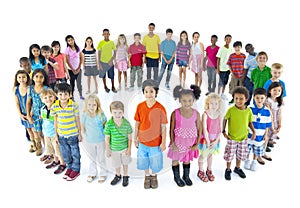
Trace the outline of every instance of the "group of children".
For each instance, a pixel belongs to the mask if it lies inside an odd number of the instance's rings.
[[[221,135],[227,139],[224,156],[226,162],[225,179],[231,180],[231,161],[236,157],[234,172],[242,178],[246,177],[241,167],[241,161],[245,161],[244,168],[255,171],[258,163],[264,165],[264,159],[271,161],[271,157],[266,155],[276,143],[281,126],[281,109],[286,95],[284,82],[280,78],[283,65],[274,62],[272,69],[265,65],[269,56],[264,52],[255,53],[252,44],[246,44],[247,57],[241,53],[242,44],[239,40],[234,43],[234,54],[230,48],[231,36],[225,35],[225,45],[220,48],[216,46],[217,36],[213,35],[211,39],[212,45],[205,49],[196,31],[193,35],[193,42],[189,43],[187,34],[184,30],[180,35],[180,42],[176,45],[172,38],[172,30],[167,28],[165,40],[160,43],[159,36],[153,33],[155,26],[152,22],[149,26],[149,34],[144,37],[142,45],[140,33],[134,35],[134,43],[128,48],[125,35],[119,35],[117,46],[109,38],[109,29],[103,29],[104,40],[99,43],[96,51],[91,37],[86,38],[85,47],[82,52],[75,42],[74,37],[69,34],[66,38],[67,48],[64,54],[60,52],[60,43],[54,40],[50,47],[33,44],[30,48],[29,58],[20,58],[20,64],[23,69],[15,74],[14,90],[16,105],[22,124],[26,129],[26,135],[30,143],[30,152],[36,152],[37,157],[43,154],[43,145],[46,150],[40,160],[47,164],[46,169],[57,167],[55,174],[65,173],[63,178],[69,181],[75,180],[80,174],[80,153],[79,142],[83,142],[90,160],[88,182],[94,181],[99,176],[98,182],[105,182],[107,175],[105,156],[112,158],[112,164],[115,169],[115,176],[110,185],[115,185],[121,181],[123,186],[129,185],[128,166],[131,161],[132,139],[137,149],[137,169],[145,171],[144,189],[158,188],[157,174],[163,169],[163,151],[168,148],[167,156],[172,160],[172,168],[175,183],[180,187],[193,184],[190,178],[190,162],[197,158],[199,168],[197,175],[202,182],[214,181],[215,177],[212,171],[212,155],[220,153]],[[142,91],[146,100],[138,105],[134,116],[135,124],[134,129],[124,115],[124,104],[120,101],[113,101],[110,105],[111,119],[107,120],[97,95],[98,91],[96,78],[98,74],[103,80],[105,91],[110,91],[106,84],[106,75],[111,79],[112,91],[117,92],[114,85],[114,68],[118,69],[119,90],[121,86],[121,74],[125,77],[125,89],[127,89],[127,70],[130,66],[130,88],[134,87],[137,73],[137,85]],[[180,84],[173,89],[174,98],[179,100],[181,107],[173,111],[170,117],[170,141],[168,145],[166,127],[168,120],[164,106],[156,100],[163,74],[167,68],[166,88],[170,89],[169,83],[175,59],[179,69]],[[209,83],[203,114],[193,107],[195,101],[201,96],[201,72],[206,69]],[[228,108],[225,117],[221,114],[222,100],[227,99],[224,92],[231,73],[230,91],[234,105]],[[84,66],[84,73],[88,78],[88,97],[84,98],[82,94],[81,75],[81,66]],[[185,87],[186,69],[190,67],[195,74],[195,83],[188,88]],[[81,100],[85,100],[84,110],[80,113],[78,105],[74,100],[75,80]],[[142,81],[143,67],[147,63],[147,80]],[[95,82],[95,93],[90,93],[91,75]],[[216,74],[220,74],[218,93],[215,93],[216,83]],[[158,74],[158,65],[162,58],[161,71]],[[180,176],[180,161],[183,168],[183,177]],[[207,170],[204,169],[204,160],[207,160]],[[253,152],[253,161],[250,161],[250,152]],[[155,78],[151,79],[152,68]],[[100,166],[99,174],[96,166]],[[66,82],[70,78],[70,85]],[[123,176],[120,172],[123,167]]]

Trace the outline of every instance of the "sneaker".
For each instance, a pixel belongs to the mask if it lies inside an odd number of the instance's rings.
[[[152,174],[151,179],[151,188],[154,189],[158,188],[158,184],[157,175],[155,175],[153,176]]]
[[[228,170],[227,168],[225,171],[225,179],[227,180],[231,180],[231,171],[232,173],[231,169]]]
[[[255,160],[253,160],[251,164],[250,170],[255,171],[257,170],[257,161]]]
[[[124,187],[128,186],[129,182],[129,176],[123,176],[123,182],[122,183],[123,187]]]
[[[64,173],[63,179],[67,179],[72,171],[71,169],[67,169],[65,175]]]
[[[112,91],[115,93],[117,93],[117,91],[113,86]]]
[[[144,188],[146,189],[150,189],[151,185],[151,176],[145,176],[144,183]]]
[[[46,169],[50,169],[54,167],[55,167],[60,164],[60,161],[57,162],[53,161],[52,163],[46,166]]]
[[[104,88],[107,93],[111,92],[110,91],[110,89],[106,87]]]
[[[222,99],[224,100],[228,100],[227,96],[226,95],[222,93],[221,96]]]
[[[269,147],[273,148],[274,146],[274,145],[270,140],[267,144],[267,147]]]
[[[70,173],[68,178],[65,180],[69,181],[72,181],[76,179],[80,174],[80,172],[75,171],[71,171],[71,173]]]
[[[98,183],[102,183],[105,182],[106,178],[106,176],[99,176]]]
[[[86,99],[82,96],[80,96],[81,101],[82,100],[84,100]]]
[[[208,96],[210,93],[211,92],[208,92],[204,95]]]
[[[95,181],[93,180],[97,177],[95,176],[88,176],[87,178],[87,182],[91,183],[93,181]]]
[[[244,168],[248,170],[250,170],[250,164],[251,166],[250,162],[250,161],[251,160],[247,159],[244,164]]]
[[[233,104],[234,102],[234,100],[232,98],[230,102],[229,100],[229,104]]]
[[[63,172],[66,168],[66,165],[59,165],[59,168],[58,166],[57,170],[54,171],[54,174],[59,174]]]
[[[111,181],[111,185],[116,185],[121,179],[122,178],[120,174],[120,176],[116,175],[115,175],[114,179]]]
[[[234,173],[238,174],[241,178],[246,178],[246,176],[242,169],[240,168],[235,167],[234,169]]]
[[[268,147],[266,147],[266,152],[271,152],[271,149]]]
[[[165,83],[165,86],[167,90],[171,90],[170,89],[169,83]]]

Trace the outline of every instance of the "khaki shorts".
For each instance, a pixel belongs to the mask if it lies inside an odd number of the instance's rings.
[[[60,144],[56,143],[55,138],[45,137],[45,155],[54,155],[58,157],[61,162],[63,161],[59,145]]]
[[[131,156],[126,156],[125,153],[127,150],[126,148],[125,150],[119,151],[111,151],[112,165],[115,168],[121,167],[121,165],[128,165],[131,161]]]

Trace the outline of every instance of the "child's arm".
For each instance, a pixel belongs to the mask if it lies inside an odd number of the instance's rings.
[[[80,117],[79,116],[75,116],[76,125],[78,129],[78,141],[81,142],[82,141],[81,128],[80,121]]]
[[[162,141],[160,147],[161,151],[164,151],[166,148],[166,124],[161,124],[161,131]]]
[[[276,130],[278,134],[281,128],[282,118],[282,107],[280,107],[279,111],[278,115],[279,113],[278,118],[278,125],[277,129]]]
[[[230,140],[230,138],[226,132],[227,119],[223,119],[223,126],[222,131],[223,135],[225,138]]]
[[[48,69],[48,65],[46,65],[48,64],[44,65],[44,69],[47,74],[48,74],[49,70]]]
[[[160,44],[158,44],[158,48],[159,58],[159,62],[161,62],[161,55]]]
[[[27,120],[26,116],[23,115],[21,111],[19,101],[17,96],[15,94],[15,102],[17,110],[18,113],[21,119],[25,121],[26,120]],[[16,89],[15,87],[14,91],[14,93]]]
[[[32,100],[30,96],[28,96],[29,92],[29,91],[28,89],[27,99],[26,106],[27,114],[27,118],[30,124],[33,124],[34,122],[31,114],[32,108]]]
[[[49,64],[54,68],[52,69],[58,70],[58,66],[57,62],[53,63],[50,59],[46,60],[48,61],[48,65]]]
[[[221,131],[219,134],[218,132],[217,139],[213,142],[211,143],[210,148],[210,149],[214,149],[215,147],[220,141]],[[222,128],[222,122],[220,122],[220,128],[222,131],[223,126]]]
[[[54,122],[55,136],[55,141],[58,145],[58,133],[57,120],[57,115],[54,115]]]
[[[220,74],[220,66],[219,68],[220,64],[220,58],[217,57],[217,74]]]
[[[200,48],[202,52],[201,61],[201,63],[200,67],[203,71],[205,69],[204,56],[204,47],[203,43],[200,43]]]
[[[169,137],[170,135],[170,143],[173,151],[178,151],[178,149],[175,143],[174,135],[175,123],[175,111],[173,111],[171,115],[170,124]]]
[[[81,51],[80,54],[80,60],[77,70],[76,68],[77,75],[79,73],[81,68],[83,64],[84,59],[84,55]]]
[[[111,66],[112,66],[113,62],[114,61],[116,65],[116,50],[113,50],[113,55],[111,59],[108,64]]]
[[[131,53],[128,53],[128,68],[131,68]]]
[[[96,50],[95,54],[96,60],[97,69],[100,70],[100,62],[98,61],[100,61]]]
[[[110,135],[105,135],[106,150],[106,156],[109,157],[111,156],[110,141]]]
[[[70,78],[69,71],[67,65],[66,55],[63,56],[64,60],[63,62],[64,64],[64,70],[66,75],[66,79],[69,80]]]
[[[192,150],[196,150],[198,149],[198,145],[200,142],[201,137],[202,133],[202,124],[200,114],[201,113],[197,112],[197,121],[196,119],[197,131],[198,137],[196,142],[191,148]]]
[[[125,154],[128,156],[132,155],[131,154],[132,139],[132,134],[128,134],[128,146],[127,150]]]
[[[99,69],[102,70],[102,66],[100,62],[101,60],[101,50],[98,50],[98,59],[100,64],[99,65]]]
[[[140,122],[136,122],[135,124],[134,139],[134,143],[136,147],[137,149],[138,147],[138,134],[139,130]]]
[[[75,71],[71,64],[69,59],[69,55],[65,54],[66,60],[66,62],[70,69],[74,72]]]
[[[252,132],[252,135],[251,140],[255,140],[256,136],[256,132],[252,122],[248,122],[250,123],[248,125]]]
[[[208,147],[209,145],[210,147],[210,139],[208,135],[207,126],[207,114],[205,113],[203,113],[202,118],[203,128],[202,130]]]
[[[268,138],[268,134],[269,128],[267,128],[266,127],[265,132],[263,139],[265,141],[269,140],[268,139],[267,136]]]

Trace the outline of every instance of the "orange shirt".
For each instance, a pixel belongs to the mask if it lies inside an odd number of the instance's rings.
[[[135,121],[140,122],[140,124],[138,134],[138,138],[139,142],[147,146],[154,147],[154,146],[158,146],[160,145],[162,141],[161,130],[161,126],[162,124],[166,124],[168,123],[167,118],[167,114],[165,109],[163,105],[156,101],[154,105],[150,108],[147,106],[146,101],[144,101],[137,106],[137,109],[134,117]]]

